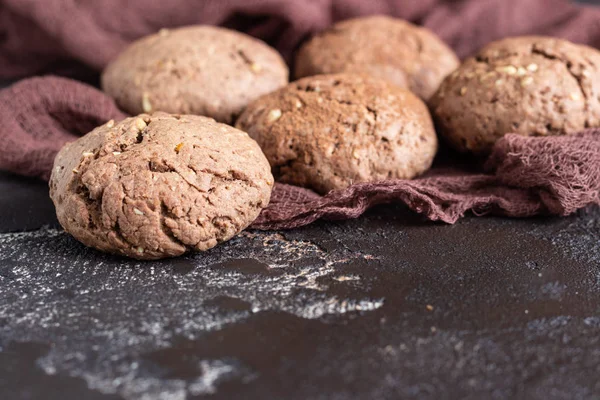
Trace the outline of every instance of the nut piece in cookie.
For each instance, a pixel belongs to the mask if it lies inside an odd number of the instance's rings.
[[[50,180],[50,195],[55,205],[58,219],[65,230],[86,245],[104,251],[139,259],[156,259],[180,255],[189,250],[203,251],[231,238],[249,225],[269,202],[273,181],[268,162],[255,141],[243,132],[205,117],[187,115],[179,116],[157,113],[151,116],[144,114],[115,123],[111,121],[64,147],[57,155]]]
[[[320,74],[326,74],[346,72],[365,73],[385,79],[399,86],[408,88],[423,99],[428,99],[435,91],[443,79],[459,66],[459,60],[452,50],[433,33],[425,28],[418,27],[406,21],[386,16],[370,16],[343,21],[315,36],[299,49],[295,65],[295,73],[297,78]]]
[[[430,167],[437,150],[437,139],[427,107],[417,96],[384,80],[365,75],[345,74],[335,74],[310,77],[299,80],[273,93],[266,95],[251,103],[238,120],[237,127],[245,131],[258,142],[271,164],[274,175],[280,181],[311,188],[320,193],[347,187],[353,183],[400,178],[412,178],[424,172]]]
[[[514,37],[489,44],[473,57],[466,60],[456,71],[446,78],[429,102],[440,133],[454,147],[460,151],[485,154],[491,150],[495,142],[509,132],[528,136],[569,135],[585,128],[600,126],[600,54],[598,50],[559,39],[544,37]]]
[[[111,96],[122,109],[132,114],[149,113],[156,111],[202,115],[211,117],[219,121],[231,124],[249,102],[262,95],[288,84],[288,68],[277,51],[259,40],[238,32],[211,26],[193,26],[171,30],[163,30],[132,43],[114,60],[107,66],[102,76],[102,86],[104,91]]]

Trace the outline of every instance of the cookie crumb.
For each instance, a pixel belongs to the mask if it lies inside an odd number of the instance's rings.
[[[148,113],[152,111],[152,105],[150,101],[149,94],[146,92],[144,92],[142,96],[142,108],[144,112]]]
[[[137,118],[135,122],[136,129],[137,128],[139,131],[143,131],[147,126],[146,122],[141,118]]]
[[[271,123],[272,123],[278,120],[282,115],[282,111],[279,109],[274,109],[270,111],[267,117],[268,122]]]
[[[484,82],[488,79],[495,76],[497,74],[494,72],[488,72],[486,73],[480,77],[480,82]]]
[[[256,63],[252,63],[250,66],[250,69],[255,73],[259,74],[262,70],[263,69],[261,65]]]
[[[522,78],[520,82],[521,86],[527,86],[533,83],[534,80],[533,77],[529,76]]]
[[[512,65],[507,65],[509,66],[503,66],[495,68],[496,71],[499,72],[503,72],[509,74],[507,75],[512,75],[517,74],[518,71],[516,67]]]
[[[433,306],[428,304],[427,306],[426,304],[426,309],[429,311],[433,311],[434,309],[434,307]]]

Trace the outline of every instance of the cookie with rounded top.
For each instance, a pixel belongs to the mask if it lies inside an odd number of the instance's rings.
[[[123,110],[135,115],[144,112],[159,111],[209,116],[219,121],[231,124],[249,102],[262,95],[284,86],[288,81],[288,68],[277,51],[259,40],[239,32],[212,26],[193,26],[169,30],[164,30],[133,42],[114,60],[107,66],[102,76],[102,89],[111,96]]]
[[[268,162],[255,141],[243,132],[205,117],[157,113],[153,115],[141,115],[115,123],[111,121],[63,148],[56,157],[50,181],[50,195],[55,205],[58,219],[64,229],[84,244],[104,251],[140,259],[155,259],[180,255],[189,250],[203,251],[231,238],[249,225],[269,202],[273,181]]]
[[[245,131],[258,142],[271,164],[275,177],[283,182],[309,187],[321,193],[346,187],[354,183],[399,178],[411,178],[424,172],[429,168],[437,150],[437,139],[427,107],[420,99],[410,92],[380,79],[365,75],[345,74],[336,74],[309,77],[290,83],[287,87],[262,97],[250,104],[240,117],[236,126]]]
[[[600,126],[600,52],[595,49],[555,38],[530,36],[504,39],[485,46],[478,54],[468,59],[452,74],[442,84],[429,103],[441,134],[458,150],[482,154],[489,152],[496,141],[507,133],[515,133],[526,136],[568,135],[589,127]]]
[[[385,16],[370,16],[343,21],[316,35],[300,48],[295,62],[295,74],[297,78],[315,75],[348,72],[369,74],[384,79],[399,86],[408,88],[423,99],[428,99],[435,91],[443,79],[459,65],[459,60],[453,51],[432,32],[425,28],[419,27],[403,20]]]

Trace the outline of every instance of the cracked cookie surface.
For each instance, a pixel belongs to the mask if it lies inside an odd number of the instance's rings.
[[[286,85],[288,81],[288,68],[277,51],[261,41],[239,32],[211,26],[193,26],[169,30],[164,30],[134,42],[107,66],[102,76],[102,89],[115,99],[120,108],[134,115],[144,112],[158,111],[209,116],[219,121],[231,124],[249,102],[258,97]]]
[[[589,127],[600,126],[600,52],[595,49],[559,39],[543,37],[515,37],[491,43],[474,56],[468,59],[444,81],[429,103],[440,132],[456,149],[481,154],[489,152],[496,141],[507,133],[515,133],[526,136],[568,135]]]
[[[428,99],[435,91],[444,78],[458,67],[459,60],[452,50],[432,32],[424,28],[418,27],[406,21],[386,16],[372,16],[347,20],[336,24],[314,37],[301,47],[296,58],[295,73],[297,78],[315,75],[348,72],[369,74],[384,79],[401,87],[407,87],[423,99]]]
[[[264,96],[250,104],[237,122],[237,127],[245,131],[258,142],[271,164],[274,175],[280,181],[311,188],[320,193],[347,187],[353,183],[399,178],[411,178],[424,172],[430,167],[437,149],[437,140],[430,115],[424,103],[412,93],[380,79],[364,75],[336,74],[310,77],[299,80],[278,91]]]
[[[140,259],[155,259],[180,255],[189,250],[203,251],[231,238],[249,225],[269,202],[273,181],[268,162],[258,146],[246,133],[206,117],[155,113],[126,119],[116,124],[111,121],[63,148],[56,157],[50,181],[50,195],[55,205],[58,219],[64,229],[84,244],[104,251]]]

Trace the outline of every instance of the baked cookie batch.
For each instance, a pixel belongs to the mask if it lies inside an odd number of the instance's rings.
[[[104,70],[101,87],[132,117],[119,122],[110,121],[65,147],[57,154],[50,182],[50,192],[61,225],[78,240],[100,250],[139,259],[155,259],[180,255],[190,250],[203,251],[229,239],[250,225],[269,202],[274,180],[306,187],[322,194],[360,182],[414,178],[429,170],[438,149],[438,137],[459,151],[485,156],[504,134],[537,135],[568,135],[600,124],[600,51],[549,37],[515,37],[493,42],[461,64],[452,50],[430,31],[391,17],[376,16],[343,21],[312,37],[298,50],[294,65],[295,81],[289,83],[289,69],[276,50],[248,35],[217,27],[199,26],[161,31],[132,43]]]

